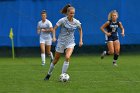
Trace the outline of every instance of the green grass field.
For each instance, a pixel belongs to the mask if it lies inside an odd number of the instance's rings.
[[[59,76],[61,72],[61,68],[63,63],[64,57],[61,57],[58,64],[56,66],[52,75],[52,76],[49,81],[45,81],[43,80],[48,70],[49,66],[49,62],[48,62],[46,66],[41,67],[41,60],[38,56],[38,58],[16,58],[14,61],[10,58],[0,58],[0,93],[139,93],[140,91],[140,55],[127,55],[123,54],[118,61],[118,67],[113,67],[112,64],[112,56],[106,57],[102,60],[101,61],[100,56],[90,55],[72,56],[70,65],[68,71],[69,76],[70,74],[70,81],[65,83],[59,82],[58,81]],[[47,61],[49,61],[50,60],[48,58]]]

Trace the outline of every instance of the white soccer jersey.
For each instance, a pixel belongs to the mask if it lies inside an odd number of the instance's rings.
[[[49,41],[49,46],[51,43],[52,39],[51,32],[41,32],[41,29],[48,29],[52,27],[52,23],[47,19],[44,21],[46,22],[42,22],[42,20],[38,22],[38,27],[36,27],[40,29],[40,43],[45,43],[43,42]]]
[[[47,19],[46,20],[43,24],[42,20],[38,22],[38,28],[43,29],[48,29],[52,27],[52,23]],[[43,37],[51,37],[51,32],[40,32],[40,36]]]
[[[56,24],[56,25],[61,27],[60,30],[61,28],[60,33],[58,38],[58,42],[56,47],[56,51],[62,53],[64,52],[64,49],[69,48],[71,48],[75,46],[75,41],[73,40],[75,40],[74,36],[74,32],[77,27],[80,28],[81,27],[81,23],[77,20],[74,18],[73,17],[73,22],[69,22],[67,18],[68,17],[64,17],[60,19]]]
[[[61,27],[60,33],[58,39],[58,41],[65,43],[65,44],[70,43],[74,43],[75,38],[74,37],[74,32],[76,28],[81,26],[81,23],[77,20],[74,18],[73,17],[73,22],[69,22],[67,18],[68,17],[64,17],[60,19],[56,24],[56,25]]]

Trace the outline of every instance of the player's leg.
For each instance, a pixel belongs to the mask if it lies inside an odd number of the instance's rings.
[[[65,57],[65,61],[64,61],[62,69],[62,73],[66,73],[69,66],[70,58],[72,54],[74,48],[67,48],[66,51]]]
[[[45,40],[41,35],[40,38],[40,45],[41,53],[42,65],[45,65]]]
[[[50,67],[48,73],[44,79],[45,80],[49,80],[50,77],[54,68],[56,63],[58,62],[60,57],[60,53],[59,52],[55,52],[55,57],[53,61],[50,65]]]
[[[68,44],[66,47],[65,56],[65,60],[62,67],[62,73],[66,73],[69,66],[69,64],[70,58],[72,54],[74,49],[75,43],[71,43],[73,44]]]
[[[54,61],[53,60],[53,53],[51,51],[51,45],[46,45],[46,52],[47,54],[50,58],[50,62]]]
[[[119,40],[116,40],[112,43],[114,43],[114,49],[115,51],[114,56],[113,60],[114,58],[113,63],[115,65],[117,65],[116,62],[119,56],[120,50],[120,44]]]
[[[45,65],[45,43],[40,43],[41,53],[42,65]]]
[[[107,43],[108,51],[103,51],[103,53],[101,55],[101,59],[103,59],[105,55],[115,54],[114,53],[114,48],[113,41],[108,41]]]
[[[55,57],[53,61],[50,65],[50,67],[48,73],[45,78],[44,80],[49,80],[49,79],[51,75],[55,65],[59,60],[61,53],[65,52],[64,51],[64,46],[60,44],[60,43],[59,41],[56,47]]]
[[[111,55],[114,54],[114,46],[112,41],[110,41],[109,43],[108,41],[107,47],[108,45],[108,49],[107,54]]]

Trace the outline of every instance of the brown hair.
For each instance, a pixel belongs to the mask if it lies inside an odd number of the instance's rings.
[[[46,10],[42,10],[41,15],[44,14],[46,14],[47,16],[47,14]]]
[[[60,10],[61,13],[66,15],[67,14],[67,10],[69,7],[73,7],[69,4],[67,4],[67,5],[63,7],[61,11]]]

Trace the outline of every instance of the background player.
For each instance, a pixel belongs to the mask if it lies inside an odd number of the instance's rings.
[[[40,43],[41,53],[42,65],[45,65],[45,51],[46,49],[46,53],[48,54],[48,57],[49,55],[52,62],[53,58],[53,55],[51,51],[52,39],[51,32],[52,34],[53,30],[52,23],[47,19],[45,18],[47,18],[47,14],[45,10],[44,9],[41,13],[42,20],[38,22],[38,28],[37,26],[38,31],[37,29],[38,34],[40,34]],[[54,39],[53,41],[55,41]]]
[[[101,56],[102,60],[106,54],[107,55],[114,54],[114,59],[113,57],[114,61],[113,59],[113,65],[117,66],[116,62],[119,56],[120,50],[120,44],[118,36],[118,30],[119,26],[122,32],[121,33],[121,34],[124,38],[124,29],[122,23],[117,20],[118,18],[118,12],[115,10],[114,10],[110,12],[108,16],[108,21],[106,23],[101,26],[101,30],[104,34],[105,32],[107,42],[108,50],[109,51],[103,51],[102,55]]]

